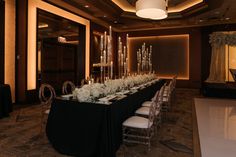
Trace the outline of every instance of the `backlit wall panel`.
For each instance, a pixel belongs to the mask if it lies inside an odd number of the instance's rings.
[[[180,35],[175,35],[161,36],[139,37],[134,37],[129,38],[129,68],[131,73],[133,73],[137,71],[137,52],[140,47],[141,49],[141,45],[145,42],[147,46],[152,45],[153,49],[152,60],[153,66],[153,70],[161,77],[165,78],[169,78],[176,74],[178,75],[178,79],[189,80],[189,35],[187,34],[184,34]]]
[[[4,71],[5,75],[4,76],[4,82],[5,84],[9,84],[11,88],[12,98],[13,102],[15,102],[15,16],[15,0],[6,0],[5,3],[5,51],[4,60],[5,64],[4,66],[5,70]]]
[[[36,23],[37,19],[36,18],[36,12],[37,8],[38,8],[65,18],[81,24],[86,26],[86,41],[85,54],[86,52],[85,59],[85,77],[87,77],[90,75],[89,72],[90,67],[89,66],[89,61],[90,55],[89,57],[90,47],[90,21],[81,17],[71,13],[52,5],[45,2],[41,0],[28,0],[28,42],[27,47],[28,45],[27,64],[27,90],[32,90],[36,89],[36,27],[37,29]]]

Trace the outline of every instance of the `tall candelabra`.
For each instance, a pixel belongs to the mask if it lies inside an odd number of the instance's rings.
[[[100,46],[100,50],[101,54],[100,59],[100,78],[102,82],[106,80],[107,79],[112,79],[113,77],[113,67],[112,50],[112,28],[110,25],[109,30],[109,36],[105,30],[104,35],[101,35]]]
[[[145,72],[147,72],[151,73],[152,71],[152,45],[149,46],[149,48],[146,48],[146,44],[144,43],[143,42],[142,48],[137,51],[137,70],[138,74]]]
[[[129,73],[128,68],[128,37],[129,37],[127,33],[126,38],[126,45],[123,46],[123,43],[121,41],[121,37],[118,38],[118,74],[119,78],[127,77],[128,75],[128,71]]]

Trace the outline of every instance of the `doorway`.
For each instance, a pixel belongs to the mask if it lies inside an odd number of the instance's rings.
[[[84,64],[80,64],[84,62],[85,50],[84,52],[85,42],[85,37],[84,35],[85,29],[83,29],[84,26],[64,18],[48,12],[38,9],[37,12],[37,88],[39,88],[42,83],[47,83],[53,86],[58,94],[61,94],[62,85],[64,81],[71,81],[77,85],[80,81],[81,78],[84,78]]]

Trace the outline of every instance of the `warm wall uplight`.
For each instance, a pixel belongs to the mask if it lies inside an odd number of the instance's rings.
[[[90,21],[71,13],[52,5],[41,0],[28,0],[28,38],[27,42],[28,47],[27,60],[27,90],[32,90],[36,89],[36,56],[37,52],[36,47],[36,31],[37,33],[36,27],[37,29],[36,21],[37,13],[37,8],[38,8],[65,18],[80,24],[85,25],[86,29],[86,33],[85,60],[85,77],[87,77],[90,75],[89,72],[90,66],[89,68],[90,62],[89,64],[90,52]]]
[[[236,47],[234,47],[226,45],[225,48],[225,61],[226,81],[233,82],[234,82],[234,80],[231,73],[230,73],[229,69],[236,69]]]
[[[129,56],[129,68],[131,72],[131,73],[135,73],[137,70],[137,63],[135,59],[133,59],[137,57],[137,52],[139,48],[144,42],[148,45],[152,45],[152,49],[153,51],[152,56],[153,70],[157,73],[159,77],[168,79],[171,78],[176,75],[178,76],[178,79],[185,80],[189,80],[189,34],[182,34],[180,35],[172,35],[160,36],[138,37],[129,37]]]
[[[170,7],[168,10],[169,13],[180,12],[184,10],[194,6],[203,2],[205,0],[186,0],[188,1],[184,1],[184,2],[180,4],[175,6],[176,7]]]
[[[134,6],[130,5],[128,2],[129,1],[123,0],[112,0],[112,2],[116,4],[118,6],[123,10],[129,12],[135,12],[136,11]]]
[[[15,20],[13,20],[15,17],[15,0],[8,0],[6,1],[5,2],[5,45],[4,66],[5,69],[4,70],[5,75],[4,76],[4,82],[5,84],[9,84],[11,88],[12,98],[13,102],[15,102]]]

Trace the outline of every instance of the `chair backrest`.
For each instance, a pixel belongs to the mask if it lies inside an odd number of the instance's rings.
[[[177,75],[176,74],[173,78],[173,90],[175,88],[176,84]]]
[[[156,98],[156,102],[159,103],[161,103],[163,99],[163,97],[164,91],[167,85],[167,83],[165,83],[161,88],[159,91],[158,97]]]
[[[101,78],[97,77],[95,82],[98,83],[100,83],[100,79]]]
[[[153,98],[152,97],[152,101],[156,101],[159,94],[159,90],[157,90]]]
[[[148,120],[149,118],[148,124],[149,128],[154,122],[156,109],[156,105],[155,101],[152,101],[149,112],[149,115]]]
[[[81,82],[81,88],[85,83],[85,79],[82,79]]]
[[[56,96],[55,90],[54,89],[51,85],[47,84],[41,84],[39,91],[39,99],[41,103],[43,103],[47,104],[52,102],[52,101]]]
[[[75,86],[73,82],[69,81],[65,81],[63,84],[62,88],[62,92],[63,94],[67,94],[71,93],[75,90]],[[69,87],[70,91],[68,89]]]
[[[167,95],[170,95],[172,91],[173,84],[173,80],[171,80],[168,85],[166,85],[164,90],[168,91],[167,92]]]

